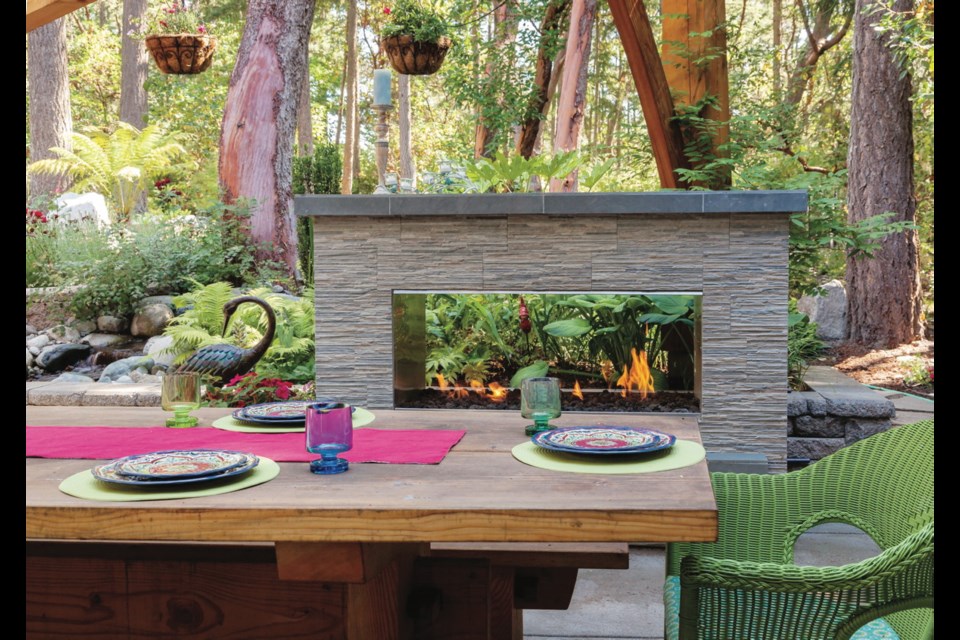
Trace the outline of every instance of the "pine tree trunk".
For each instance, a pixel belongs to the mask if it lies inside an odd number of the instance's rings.
[[[304,50],[304,76],[299,98],[297,114],[297,138],[298,156],[311,156],[313,152],[312,105],[311,98],[310,82],[311,78],[309,64],[309,45]]]
[[[263,247],[256,252],[259,260],[273,259],[285,265],[289,275],[299,282],[296,227],[292,204],[292,162],[297,110],[304,73],[303,47],[307,47],[315,0],[250,0],[236,63],[230,81],[222,126],[219,170],[221,187],[228,203],[243,197],[256,201],[249,223],[252,240]]]
[[[400,161],[399,170],[400,178],[416,179],[416,170],[412,151],[411,128],[411,109],[410,76],[401,73],[398,77],[398,140]]]
[[[903,73],[893,58],[887,37],[874,29],[880,14],[870,12],[876,0],[856,0],[851,126],[848,154],[848,216],[851,223],[879,214],[894,212],[893,220],[914,222],[915,217],[911,91],[910,75]],[[917,232],[906,231],[886,237],[872,258],[863,257],[847,258],[847,277],[849,340],[860,344],[889,348],[910,342],[922,336],[921,307]],[[912,0],[895,0],[893,10],[904,14],[913,10]]]
[[[136,31],[145,20],[147,15],[147,0],[124,0],[123,5],[121,44],[121,75],[120,120],[140,129],[145,127],[148,107],[145,83],[147,78],[149,58],[143,40],[127,35],[131,30]]]
[[[34,161],[56,156],[48,150],[52,147],[70,147],[69,135],[72,129],[72,119],[67,59],[66,18],[60,18],[29,32],[28,37],[28,70],[30,145],[30,160]],[[52,194],[67,187],[70,181],[55,175],[30,174],[29,195],[34,197]]]
[[[590,52],[592,28],[596,10],[596,0],[573,0],[570,13],[570,25],[567,41],[561,91],[558,104],[557,117],[557,126],[554,142],[554,152],[578,150],[580,129],[586,104],[587,90],[586,82]],[[559,191],[568,192],[577,190],[577,171],[564,178],[551,180],[551,192]]]
[[[341,194],[348,195],[353,193],[354,163],[354,155],[356,148],[355,140],[358,136],[357,99],[357,52],[356,45],[357,23],[357,0],[347,0],[346,47],[346,69],[345,90],[346,94],[345,119],[345,137],[341,187]]]

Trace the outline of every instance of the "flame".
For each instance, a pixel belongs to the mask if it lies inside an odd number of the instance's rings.
[[[445,379],[442,373],[438,372],[436,375],[439,388],[442,392],[448,389],[448,384]]]
[[[648,364],[646,355],[644,351],[637,352],[636,348],[631,348],[631,358],[632,362],[629,371],[626,364],[624,366],[624,371],[622,376],[617,380],[616,385],[622,387],[621,396],[626,397],[628,392],[635,387],[637,391],[641,393],[642,397],[646,399],[648,393],[654,392],[653,378]]]
[[[508,389],[494,381],[489,384],[490,397],[493,402],[501,402],[507,398]]]
[[[479,395],[485,395],[485,388],[481,381],[474,379],[469,381],[470,386],[472,391],[473,391]]]
[[[584,396],[578,381],[575,381],[574,387],[572,391],[572,395],[580,399],[580,400],[584,400]]]
[[[454,388],[451,392],[452,396],[457,398],[461,398],[465,397],[469,395],[469,390],[455,383]]]

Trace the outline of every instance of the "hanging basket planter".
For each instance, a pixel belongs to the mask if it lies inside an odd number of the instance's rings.
[[[435,73],[442,65],[444,58],[452,43],[448,37],[441,37],[435,42],[425,42],[417,41],[410,35],[399,35],[385,38],[381,41],[381,46],[386,53],[391,65],[398,73],[408,75],[429,75]]]
[[[144,37],[146,46],[161,72],[168,74],[195,74],[200,73],[208,69],[212,62],[217,43],[214,37],[204,34],[155,34]]]

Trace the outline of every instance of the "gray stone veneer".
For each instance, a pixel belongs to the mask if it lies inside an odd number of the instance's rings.
[[[497,291],[629,291],[702,293],[701,427],[706,447],[712,451],[763,452],[773,472],[785,470],[787,446],[787,253],[789,212],[806,210],[806,192],[660,192],[656,193],[473,195],[297,196],[294,209],[300,216],[314,216],[314,250],[316,309],[316,381],[318,392],[371,408],[387,408],[393,405],[392,290]]]

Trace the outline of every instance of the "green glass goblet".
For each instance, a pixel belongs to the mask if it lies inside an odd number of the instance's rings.
[[[521,384],[521,415],[525,418],[533,419],[534,423],[526,426],[525,433],[529,437],[539,432],[555,428],[548,421],[561,416],[561,403],[560,384],[558,378],[546,377],[534,377],[523,380]]]
[[[161,385],[161,406],[164,411],[173,411],[174,417],[166,420],[166,426],[178,428],[192,427],[198,425],[198,418],[189,415],[190,411],[198,409],[200,405],[200,378],[197,372],[172,372],[163,375]]]

